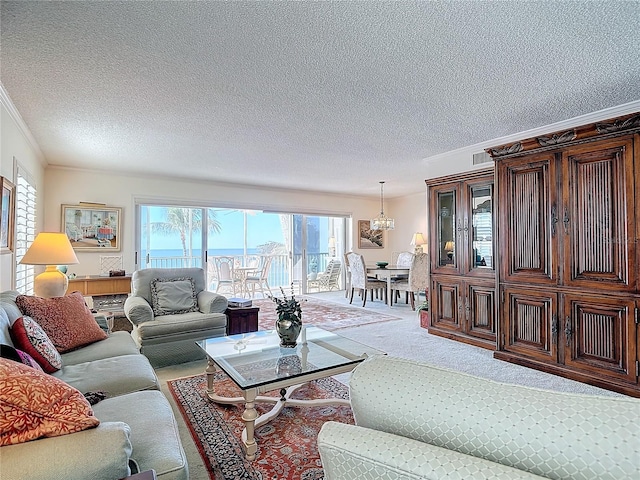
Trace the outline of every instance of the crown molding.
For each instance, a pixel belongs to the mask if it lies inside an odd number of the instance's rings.
[[[45,167],[48,165],[44,155],[39,145],[9,96],[2,82],[0,82],[0,102],[7,110],[9,114],[25,138],[37,157],[41,164]]]
[[[468,158],[468,162],[461,171],[475,170],[490,165],[489,163],[477,165],[473,165],[473,161],[472,157],[474,153],[484,152],[484,149],[550,133],[589,124],[608,119],[626,115],[640,111],[640,100],[631,102],[575,117],[547,125],[486,141],[473,145],[465,147],[424,158],[422,161],[424,165],[434,165],[455,159]]]

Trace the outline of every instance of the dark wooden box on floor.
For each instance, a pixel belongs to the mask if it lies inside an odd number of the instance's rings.
[[[229,307],[225,312],[228,318],[226,335],[231,335],[258,331],[258,315],[259,307]]]

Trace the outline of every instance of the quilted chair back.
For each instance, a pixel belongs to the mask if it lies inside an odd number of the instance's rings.
[[[396,260],[396,265],[402,267],[411,267],[414,255],[413,253],[409,252],[400,252],[398,255],[397,262]]]
[[[426,291],[429,285],[428,272],[429,265],[428,264],[428,254],[424,253],[412,255],[412,260],[410,268],[409,278],[408,282],[410,291],[415,292]]]
[[[150,268],[135,271],[133,272],[131,285],[132,291],[132,296],[136,296],[144,298],[150,304],[152,304],[151,287],[151,282],[155,279],[193,278],[195,285],[196,294],[206,289],[205,278],[205,271],[201,268]]]
[[[353,253],[354,252],[347,254],[347,261],[349,266],[350,272],[351,287],[358,289],[366,289],[367,287],[366,282],[367,278],[366,273],[366,268],[363,256],[361,254]]]

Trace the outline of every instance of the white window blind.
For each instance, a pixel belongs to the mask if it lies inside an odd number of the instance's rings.
[[[34,240],[36,235],[36,206],[37,194],[35,186],[28,173],[18,166],[18,175],[16,187],[16,220],[15,224],[16,240],[16,269],[15,286],[16,290],[24,294],[33,295],[33,287],[35,275],[35,267],[31,265],[23,265],[19,263],[25,254],[28,248]]]

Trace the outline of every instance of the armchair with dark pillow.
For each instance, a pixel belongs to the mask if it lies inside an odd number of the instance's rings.
[[[195,345],[196,341],[225,335],[227,320],[225,313],[227,306],[227,299],[223,296],[206,290],[205,270],[200,268],[174,268],[170,269],[150,268],[133,272],[131,284],[132,294],[126,301],[124,307],[125,314],[134,327],[131,334],[141,350],[156,367],[204,358],[204,353]]]

